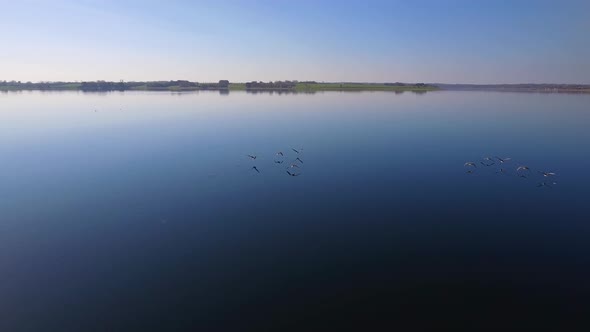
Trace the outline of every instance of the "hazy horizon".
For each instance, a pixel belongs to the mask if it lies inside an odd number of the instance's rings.
[[[349,1],[315,3],[311,1],[288,2],[264,1],[248,4],[240,1],[206,2],[173,1],[166,3],[151,1],[129,1],[123,4],[113,1],[24,1],[6,3],[0,16],[0,29],[7,31],[0,56],[0,80],[33,81],[151,81],[180,79],[201,82],[214,82],[225,78],[233,82],[286,80],[340,82],[405,82],[483,84],[546,83],[590,84],[590,45],[585,35],[590,29],[588,17],[590,2],[566,1],[557,5],[548,1],[515,1],[509,4],[454,1],[445,3],[427,0],[419,3],[376,1],[361,4]]]
[[[332,81],[310,80],[306,80],[302,81],[296,80],[283,79],[270,82],[282,82],[287,81],[306,82],[329,83],[348,83],[371,84],[380,84],[403,83],[405,84],[420,83],[436,85],[581,85],[585,86],[590,84],[582,83],[575,83],[561,82],[557,83],[553,82],[523,82],[501,83],[476,83],[454,82],[429,82],[407,81],[379,81],[381,82],[373,81]],[[48,80],[28,81],[5,79],[0,77],[0,81],[27,83],[61,83],[59,82],[68,83],[95,82],[101,81],[112,82],[117,82],[122,81],[94,80],[76,80],[72,81],[60,80],[52,81]],[[161,82],[178,81],[184,79],[178,79],[175,78],[171,79],[143,80],[128,80],[130,81],[121,80],[124,82]],[[255,79],[254,79],[247,81],[228,81],[231,83],[267,82]],[[221,80],[202,81],[190,80],[189,81],[197,83],[216,83]]]

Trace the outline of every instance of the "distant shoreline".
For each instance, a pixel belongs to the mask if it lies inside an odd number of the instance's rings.
[[[333,83],[315,82],[311,81],[303,82],[292,81],[260,82],[233,83],[223,80],[216,83],[202,83],[186,81],[161,81],[139,82],[110,82],[104,81],[82,82],[37,82],[39,83],[12,81],[0,81],[0,91],[30,91],[34,90],[47,91],[105,91],[199,91],[204,90],[227,91],[239,90],[256,91],[314,92],[319,91],[413,91],[417,92],[439,90],[436,86],[420,83],[359,83],[351,82]]]
[[[449,91],[485,91],[508,92],[526,92],[549,93],[590,93],[590,85],[584,84],[452,84],[435,83],[431,84],[442,90]]]
[[[399,92],[410,91],[418,93],[437,90],[446,91],[485,91],[518,92],[559,93],[590,93],[590,85],[580,84],[455,84],[433,83],[391,83],[323,82],[307,81],[303,82],[293,81],[258,82],[232,83],[226,80],[222,80],[217,83],[201,83],[182,80],[174,81],[120,82],[97,81],[81,82],[40,82],[0,81],[0,91],[76,91],[93,92],[126,91],[199,91],[207,90],[220,91],[267,91],[312,93],[322,91],[388,91]]]

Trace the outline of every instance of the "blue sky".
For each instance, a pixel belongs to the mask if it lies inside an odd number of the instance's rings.
[[[154,80],[185,79],[202,82],[223,79],[234,81],[298,79],[303,80],[332,81],[495,83],[545,82],[550,83],[590,83],[590,1],[474,1],[322,1],[294,0],[288,1],[175,1],[21,0],[2,3],[0,28],[3,33],[0,55],[0,80]]]

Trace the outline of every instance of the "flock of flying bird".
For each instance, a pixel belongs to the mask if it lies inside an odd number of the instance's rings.
[[[550,187],[558,183],[552,180],[557,175],[555,172],[543,171],[538,171],[535,173],[530,167],[523,165],[518,165],[513,173],[510,170],[515,168],[508,168],[509,165],[512,159],[507,157],[506,158],[502,158],[495,156],[497,157],[484,157],[479,163],[471,161],[464,163],[464,167],[468,167],[466,173],[471,174],[475,173],[478,168],[490,168],[496,165],[496,174],[510,175],[513,174],[521,178],[532,178],[534,174],[539,174],[544,180],[538,183],[537,187]],[[290,148],[296,155],[295,159],[292,160],[285,169],[286,174],[293,177],[301,175],[301,170],[304,162],[300,157],[303,151],[302,149],[298,149]],[[282,151],[278,151],[275,155],[273,160],[274,164],[279,165],[284,164],[287,158]],[[251,161],[256,161],[258,157],[256,155],[248,154],[247,156]],[[255,165],[250,169],[260,174],[260,169]]]
[[[511,162],[511,158],[490,157],[486,157],[478,163],[470,161],[465,163],[463,167],[467,167],[466,173],[473,174],[479,167],[488,168],[498,165],[500,165],[495,167],[497,174],[512,175],[510,170],[515,168],[509,168],[504,164],[508,164]],[[553,179],[557,174],[555,172],[541,171],[534,172],[529,166],[519,165],[512,174],[525,179],[532,178],[534,174],[539,174],[543,180],[538,183],[537,187],[550,187],[557,184]]]
[[[289,162],[285,170],[287,175],[294,177],[301,175],[301,171],[303,166],[303,161],[300,157],[304,151],[302,149],[298,149],[290,148],[296,154],[296,158]],[[282,166],[288,159],[282,151],[278,151],[274,156],[273,163],[278,166]],[[251,160],[255,162],[258,157],[257,155],[247,154],[246,156]],[[255,171],[260,174],[260,171],[256,165],[251,167],[251,170]]]

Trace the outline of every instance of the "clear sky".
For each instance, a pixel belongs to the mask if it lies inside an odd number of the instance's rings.
[[[0,0],[0,29],[2,33],[0,55],[0,80],[158,80],[181,79],[203,82],[227,79],[231,81],[272,80],[360,81],[387,82],[509,83],[590,83],[590,0],[547,1],[543,0],[483,1],[407,0],[399,1],[245,0],[197,1],[131,0]]]

